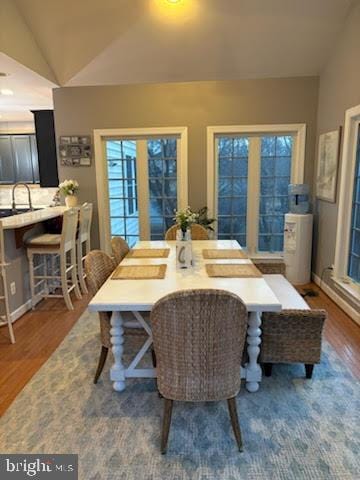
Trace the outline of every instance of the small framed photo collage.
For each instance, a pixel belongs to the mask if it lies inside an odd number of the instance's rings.
[[[78,167],[79,166],[90,166],[91,164],[92,153],[91,136],[83,136],[79,135],[77,136],[60,136],[59,143],[59,151],[60,161],[61,165]]]

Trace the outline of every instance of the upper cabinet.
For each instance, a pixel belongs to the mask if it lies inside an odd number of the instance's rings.
[[[17,182],[30,183],[39,183],[43,187],[58,187],[58,173],[53,110],[40,110],[38,111],[33,111],[35,126],[35,134],[0,134],[0,184],[13,184]]]
[[[39,183],[39,169],[35,135],[29,134],[23,134],[19,135],[0,135],[0,184],[13,184],[17,182],[32,183]]]
[[[34,115],[37,148],[38,150],[38,162],[40,174],[40,183],[42,187],[57,187],[59,182],[58,177],[57,155],[56,146],[54,122],[54,115],[53,110],[39,110],[37,111],[31,111]]]
[[[15,166],[13,158],[13,153],[11,137],[10,135],[1,135],[0,138],[0,184],[14,183],[15,177]]]

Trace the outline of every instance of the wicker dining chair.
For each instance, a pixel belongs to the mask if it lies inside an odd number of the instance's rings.
[[[191,224],[191,239],[194,240],[208,240],[209,238],[207,230],[201,225],[197,224],[193,224],[192,226]],[[173,225],[166,231],[165,236],[165,240],[176,240],[176,233],[178,229],[178,225]]]
[[[275,363],[301,363],[305,364],[306,378],[311,378],[313,372],[314,364],[320,363],[321,357],[322,332],[324,323],[327,317],[326,310],[292,310],[288,309],[277,313],[273,312],[263,313],[262,318],[262,338],[260,356],[259,360],[263,364],[266,377],[272,374],[272,365]]]
[[[90,292],[94,295],[106,281],[116,267],[117,265],[114,259],[105,253],[99,250],[92,250],[85,258],[84,266],[87,280]],[[94,379],[94,383],[96,384],[105,364],[109,349],[111,348],[111,339],[110,332],[111,326],[110,322],[111,316],[111,312],[99,312],[101,344],[101,350],[97,368]]]
[[[269,263],[261,262],[256,262],[255,260],[254,265],[259,269],[262,274],[278,274],[285,275],[286,271],[286,266],[284,262]]]
[[[129,251],[129,247],[125,239],[119,236],[114,236],[116,237],[112,237],[111,241],[112,253],[117,265],[122,261],[125,256]]]
[[[84,265],[90,291],[94,296],[117,266],[116,260],[100,250],[93,250],[86,256]],[[94,383],[96,384],[101,374],[106,361],[109,349],[112,348],[110,331],[111,329],[111,312],[99,312],[101,345],[101,350],[97,369],[94,378]],[[122,317],[126,320],[124,332],[125,335],[139,336],[147,336],[145,330],[135,321],[132,312],[122,312]],[[156,359],[153,350],[151,350],[152,360],[154,366],[156,366]],[[149,322],[149,316],[148,312],[142,312],[143,318]],[[131,327],[126,326],[126,324],[132,323]]]
[[[200,289],[175,292],[164,297],[155,304],[151,313],[151,321],[154,345],[157,361],[157,383],[160,394],[164,397],[164,412],[161,443],[161,452],[166,453],[172,413],[173,401],[181,401],[202,402],[227,400],[232,426],[239,450],[242,451],[242,442],[236,407],[236,396],[240,389],[240,366],[247,325],[247,309],[241,299],[232,293],[223,290]]]

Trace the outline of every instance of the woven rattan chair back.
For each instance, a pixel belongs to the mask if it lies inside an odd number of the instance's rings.
[[[122,237],[118,236],[111,238],[111,244],[113,256],[116,262],[116,264],[118,264],[122,261],[125,256],[129,251],[129,247],[126,241]]]
[[[197,224],[193,224],[191,227],[191,239],[194,240],[208,240],[209,238],[207,231],[202,225]],[[178,225],[173,225],[166,231],[165,236],[165,240],[176,240],[176,233],[178,229]]]
[[[151,313],[151,320],[155,351],[157,360],[157,379],[159,391],[165,398],[183,401],[216,401],[234,397],[240,389],[240,367],[245,338],[247,322],[247,309],[241,299],[232,293],[220,290],[201,289],[180,291],[166,296],[156,303]]]
[[[93,250],[85,257],[85,270],[90,291],[94,296],[96,293],[105,282],[113,271],[116,266],[114,260],[110,256],[103,252],[99,250]]]
[[[261,273],[266,274],[278,274],[285,275],[286,271],[286,267],[284,262],[268,263],[255,262],[255,266],[259,269]]]

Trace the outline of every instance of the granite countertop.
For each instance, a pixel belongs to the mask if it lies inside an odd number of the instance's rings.
[[[29,225],[41,222],[58,216],[63,214],[63,212],[68,208],[64,206],[60,206],[56,207],[49,207],[34,211],[22,213],[17,215],[6,217],[0,219],[0,227],[4,230],[20,228]]]

